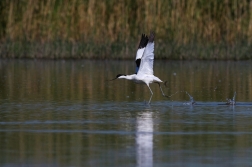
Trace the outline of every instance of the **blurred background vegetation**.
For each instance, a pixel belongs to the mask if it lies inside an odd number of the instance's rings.
[[[109,59],[133,59],[137,48],[141,33],[149,33],[150,30],[154,30],[156,34],[156,58],[177,59],[233,59],[237,60],[242,59],[251,59],[252,47],[251,48],[252,36],[252,0],[143,0],[40,0],[0,0],[0,58],[86,58]]]

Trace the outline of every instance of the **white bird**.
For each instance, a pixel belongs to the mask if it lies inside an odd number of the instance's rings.
[[[142,34],[142,35],[138,49],[136,55],[136,73],[131,75],[119,74],[113,79],[110,81],[117,79],[125,79],[130,80],[138,84],[146,84],[148,87],[151,93],[151,95],[148,103],[150,103],[151,99],[152,99],[153,93],[149,85],[149,84],[153,83],[157,83],[158,84],[163,96],[165,97],[169,97],[165,95],[161,87],[160,83],[164,82],[157,77],[153,75],[154,52],[154,38],[155,36],[153,32],[150,32],[150,34],[149,38],[144,34]]]

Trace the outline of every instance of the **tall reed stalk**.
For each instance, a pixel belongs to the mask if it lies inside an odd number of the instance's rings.
[[[33,0],[22,1],[6,0],[0,0],[0,57],[45,57],[52,58],[69,57],[74,58],[78,57],[95,58],[128,58],[132,56],[131,49],[135,49],[141,33],[148,33],[150,29],[156,32],[157,49],[159,49],[157,58],[188,59],[250,59],[252,36],[252,1],[248,0],[225,0],[221,1],[211,0],[121,0],[107,0],[103,1],[99,0],[45,0],[41,1]]]

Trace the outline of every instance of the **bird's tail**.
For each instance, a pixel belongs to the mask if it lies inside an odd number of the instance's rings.
[[[169,81],[165,81],[164,84],[165,87],[168,88],[167,83]]]

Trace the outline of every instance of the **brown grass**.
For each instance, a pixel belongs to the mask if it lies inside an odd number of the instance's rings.
[[[19,57],[60,58],[62,57],[75,58],[81,57],[86,58],[129,58],[136,47],[141,33],[148,33],[150,29],[155,31],[157,35],[157,49],[162,50],[162,54],[156,57],[162,58],[185,59],[250,59],[252,36],[252,2],[245,0],[227,0],[223,1],[209,0],[140,0],[136,1],[130,0],[125,1],[123,0],[118,1],[114,0],[107,1],[89,0],[84,1],[80,0],[52,0],[38,1],[34,0],[20,1],[1,0],[0,5],[0,39],[1,43],[0,54],[1,57]],[[89,50],[83,49],[89,47],[81,45],[94,45]],[[96,51],[96,49],[105,49],[105,50]],[[67,49],[67,53],[63,52]]]

